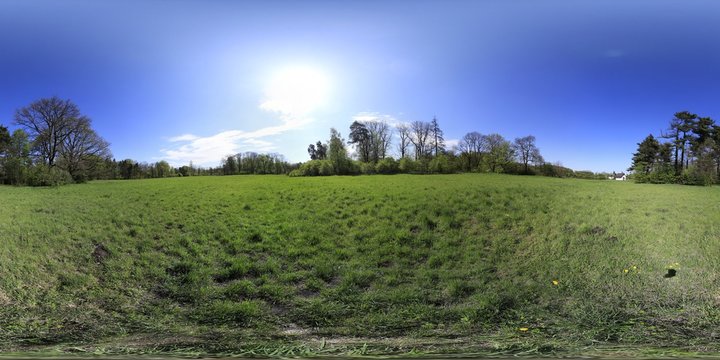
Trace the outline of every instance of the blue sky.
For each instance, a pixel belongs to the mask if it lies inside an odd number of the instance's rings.
[[[639,141],[666,128],[674,112],[686,110],[720,120],[720,2],[710,0],[500,1],[280,1],[0,0],[0,123],[12,127],[14,110],[42,97],[57,96],[73,100],[93,121],[97,132],[111,143],[113,156],[151,162],[164,159],[176,164],[218,165],[223,154],[252,150],[282,153],[291,161],[305,161],[307,144],[328,139],[330,126],[346,135],[354,118],[380,117],[392,122],[429,121],[436,115],[450,143],[471,131],[499,133],[508,139],[533,134],[545,159],[579,170],[620,171],[626,169]]]

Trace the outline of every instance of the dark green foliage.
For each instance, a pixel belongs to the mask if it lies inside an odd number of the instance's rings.
[[[0,125],[0,155],[4,155],[6,152],[10,145],[11,137],[7,127]]]
[[[356,145],[359,161],[364,162],[369,162],[371,159],[371,149],[372,151],[371,137],[370,133],[366,125],[358,121],[354,121],[350,126],[349,143]]]
[[[658,160],[661,148],[660,144],[652,135],[648,135],[642,142],[638,144],[638,151],[633,156],[631,168],[628,170],[634,170],[637,175],[646,175],[653,171]]]
[[[669,141],[662,143],[656,140],[654,136],[650,135],[638,145],[638,150],[633,156],[633,163],[629,170],[634,171],[633,178],[636,182],[659,183],[675,183],[693,185],[711,185],[717,183],[720,172],[720,147],[718,143],[720,139],[720,128],[710,117],[700,117],[687,111],[677,112],[670,124],[669,132],[661,136]]]

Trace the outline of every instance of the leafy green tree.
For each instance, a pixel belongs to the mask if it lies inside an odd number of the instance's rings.
[[[30,157],[31,145],[27,134],[22,129],[18,129],[13,132],[6,150],[5,155],[3,160],[4,176],[3,182],[14,185],[22,185],[27,183],[28,172],[32,165],[32,161]]]
[[[320,141],[318,141],[315,146],[316,150],[316,155],[318,160],[323,160],[327,159],[328,146]]]
[[[659,143],[651,133],[642,142],[638,143],[638,149],[636,153],[634,153],[631,167],[627,170],[633,171],[640,176],[648,174],[652,172],[657,161],[661,148]]]
[[[452,165],[447,156],[442,153],[434,157],[430,161],[428,165],[428,171],[431,173],[442,174],[446,174],[453,173],[454,169]]]
[[[331,134],[329,144],[328,158],[332,165],[334,174],[341,175],[349,174],[349,158],[348,158],[344,140],[336,129],[331,128]]]
[[[224,175],[231,175],[238,174],[239,172],[239,168],[236,156],[232,155],[230,155],[225,157],[222,166]]]
[[[371,140],[370,133],[366,125],[361,122],[355,121],[350,125],[349,143],[355,145],[356,150],[358,155],[358,159],[362,162],[370,162],[371,144]]]
[[[498,134],[490,134],[485,137],[486,154],[485,159],[490,172],[500,172],[504,166],[513,161],[514,156],[514,152],[510,143]]]
[[[698,115],[685,111],[675,113],[675,120],[673,123],[677,130],[677,141],[676,145],[680,150],[680,170],[688,167],[688,161],[686,157],[686,149],[691,137],[688,135],[694,128]]]
[[[0,125],[0,156],[2,156],[5,152],[10,144],[11,138],[11,136],[9,132],[7,127]]]
[[[692,131],[694,135],[691,139],[691,151],[694,153],[698,153],[702,150],[699,149],[705,144],[706,140],[712,138],[712,134],[715,123],[713,119],[709,117],[698,117],[696,122],[694,124]]]
[[[716,125],[712,125],[711,138],[714,144],[713,151],[713,158],[715,162],[716,168],[716,173],[720,175],[720,126]]]
[[[697,159],[691,168],[689,168],[691,184],[708,186],[717,182],[717,177],[716,168],[712,153],[715,146],[714,141],[708,137],[697,149]]]

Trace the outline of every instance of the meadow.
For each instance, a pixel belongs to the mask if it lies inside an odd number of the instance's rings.
[[[452,352],[496,354],[639,352],[717,352],[720,344],[720,188],[480,174],[290,178],[283,176],[194,177],[129,181],[103,181],[52,188],[0,187],[0,351],[56,351],[124,353],[173,352],[230,353],[251,355],[352,354]],[[677,275],[667,278],[670,267]]]

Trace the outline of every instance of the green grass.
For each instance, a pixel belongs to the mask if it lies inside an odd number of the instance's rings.
[[[276,354],[375,353],[454,352],[514,353],[576,353],[637,349],[635,353],[668,347],[685,351],[716,352],[720,348],[720,188],[467,174],[463,175],[294,178],[279,176],[234,176],[98,182],[54,188],[0,188],[0,349],[6,351],[57,347],[111,352],[195,351],[266,355]],[[674,278],[663,278],[669,266],[678,270]]]

